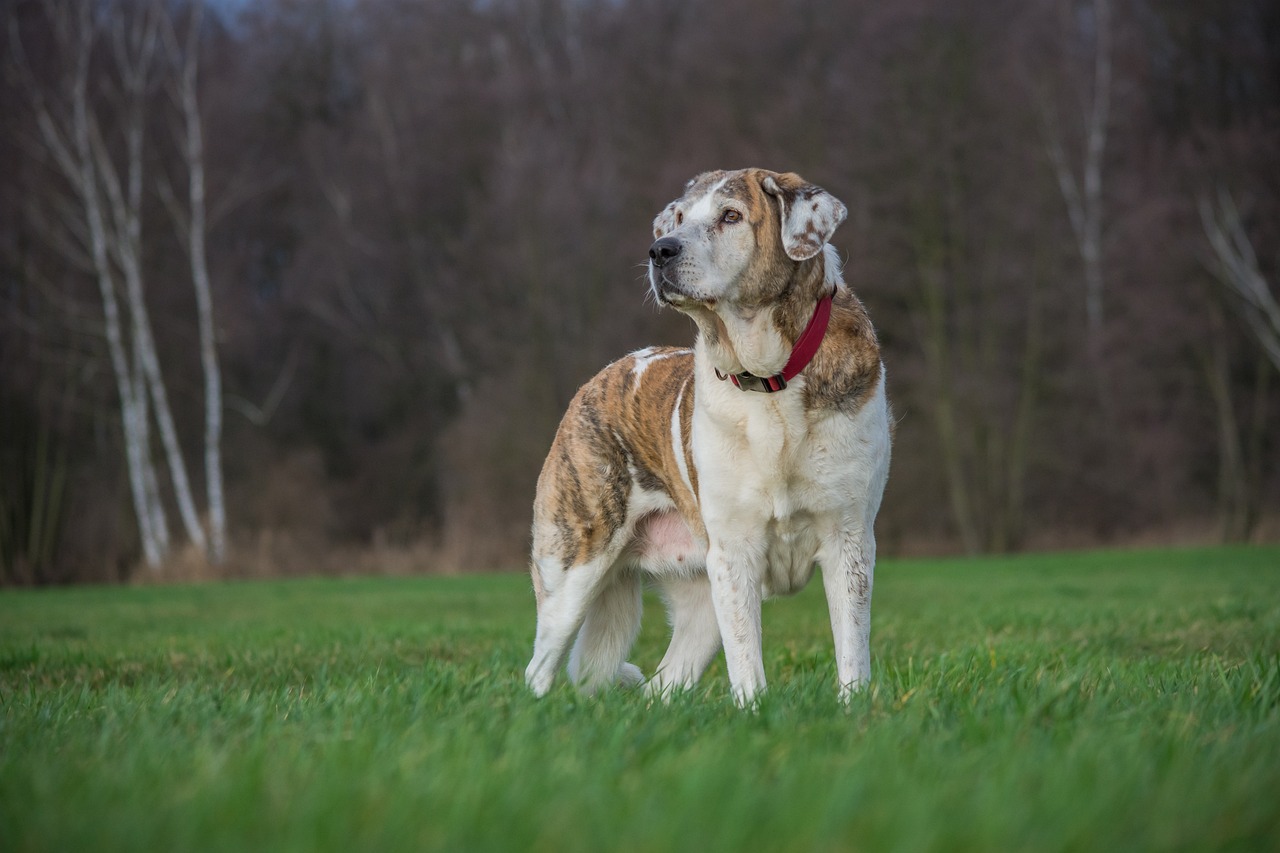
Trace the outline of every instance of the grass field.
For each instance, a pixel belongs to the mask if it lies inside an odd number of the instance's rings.
[[[533,700],[520,681],[532,638],[534,602],[522,576],[302,581],[173,587],[62,589],[0,592],[0,850],[772,850],[1280,850],[1280,548],[1254,548],[881,563],[875,591],[872,686],[846,711],[835,702],[833,663],[820,582],[797,597],[765,605],[766,669],[772,687],[755,714],[733,708],[721,661],[696,693],[651,707],[635,692],[582,699],[561,683],[544,701]],[[652,600],[634,660],[649,672],[662,654],[666,624]]]

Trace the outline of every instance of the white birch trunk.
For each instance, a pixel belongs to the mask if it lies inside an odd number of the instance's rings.
[[[141,264],[141,205],[144,104],[146,88],[157,40],[156,21],[151,12],[139,12],[134,33],[127,35],[119,31],[115,34],[118,45],[133,42],[118,50],[117,57],[127,98],[126,153],[126,187],[122,188],[115,167],[103,142],[95,134],[92,153],[112,207],[116,239],[110,244],[124,276],[125,290],[140,367],[145,377],[180,516],[189,539],[201,553],[207,555],[206,537],[194,502],[186,467],[169,403],[145,300]],[[117,18],[117,28],[125,26]]]
[[[1095,51],[1091,93],[1085,119],[1085,148],[1078,180],[1075,171],[1069,162],[1058,130],[1051,126],[1047,131],[1048,151],[1070,220],[1083,266],[1085,311],[1089,346],[1093,356],[1100,353],[1105,321],[1104,303],[1105,279],[1103,268],[1103,164],[1107,139],[1112,83],[1111,42],[1112,29],[1110,0],[1094,0]]]
[[[86,3],[81,7],[76,71],[72,87],[72,137],[74,149],[65,144],[47,107],[38,99],[39,122],[44,139],[69,180],[76,188],[83,205],[96,279],[103,304],[105,333],[120,400],[122,424],[130,486],[144,557],[150,568],[157,569],[167,554],[168,538],[163,509],[152,486],[155,480],[148,439],[146,398],[140,386],[133,383],[133,374],[126,351],[113,273],[108,254],[106,229],[91,150],[87,97],[87,78],[93,31],[90,6]]]
[[[160,548],[161,553],[167,555],[173,545],[151,450],[150,427],[150,407],[145,376],[136,366],[139,360],[135,352],[135,365],[131,382],[133,397],[133,416],[136,420],[138,438],[143,454],[142,470],[148,520],[152,533]]]
[[[188,194],[189,216],[187,235],[192,278],[196,296],[200,348],[204,379],[205,403],[204,453],[210,541],[209,556],[214,564],[222,563],[226,553],[226,525],[221,456],[222,413],[223,409],[220,370],[217,357],[213,307],[206,252],[206,213],[202,126],[197,95],[198,53],[198,37],[203,4],[195,1],[192,6],[192,16],[181,74],[181,86],[178,99],[185,125],[184,153],[188,171]]]
[[[190,540],[203,552],[207,552],[206,537],[197,512],[170,407],[144,297],[142,254],[143,155],[145,103],[154,73],[159,24],[166,12],[160,3],[133,10],[132,16],[117,8],[108,19],[110,39],[100,43],[94,3],[84,0],[72,7],[53,0],[45,0],[44,10],[58,44],[75,67],[64,95],[67,99],[65,115],[52,109],[28,69],[16,29],[9,32],[14,56],[35,112],[42,142],[78,197],[80,212],[61,215],[83,216],[83,224],[69,223],[68,231],[84,235],[103,306],[105,336],[119,395],[129,482],[145,561],[154,569],[162,563],[172,544],[150,441],[151,415],[153,411],[168,465],[175,498]],[[121,177],[90,103],[88,72],[96,44],[108,46],[120,75],[120,98],[116,105],[125,142],[125,181]],[[221,474],[212,487],[218,495],[218,522],[221,526]],[[125,306],[121,307],[119,291],[123,291]]]
[[[1096,347],[1100,345],[1104,327],[1102,252],[1102,169],[1107,137],[1111,92],[1111,13],[1109,0],[1094,0],[1096,36],[1092,106],[1089,116],[1087,141],[1083,170],[1085,229],[1081,242],[1081,252],[1084,264],[1086,292],[1086,315],[1091,337]]]

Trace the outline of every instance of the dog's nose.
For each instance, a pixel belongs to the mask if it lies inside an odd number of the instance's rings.
[[[679,255],[682,250],[682,243],[676,238],[668,236],[659,239],[653,243],[649,251],[649,255],[654,266],[663,267],[671,260]]]

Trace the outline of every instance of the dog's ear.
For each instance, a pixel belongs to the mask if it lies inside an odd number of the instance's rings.
[[[660,238],[675,228],[675,213],[677,202],[674,201],[669,204],[657,215],[653,221],[653,231],[655,239]]]
[[[762,181],[763,191],[779,200],[781,236],[785,252],[792,260],[801,261],[817,256],[847,215],[847,208],[842,202],[821,188],[806,182],[794,173],[765,176]]]

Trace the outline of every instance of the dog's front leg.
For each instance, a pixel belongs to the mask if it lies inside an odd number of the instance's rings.
[[[763,547],[750,548],[740,542],[731,547],[713,543],[707,556],[707,569],[715,612],[725,654],[728,673],[735,700],[740,706],[747,707],[766,686],[762,655],[760,578],[764,555]]]
[[[853,691],[863,687],[870,679],[869,637],[876,542],[870,529],[842,530],[823,544],[819,557],[834,639],[840,701],[848,702]]]

